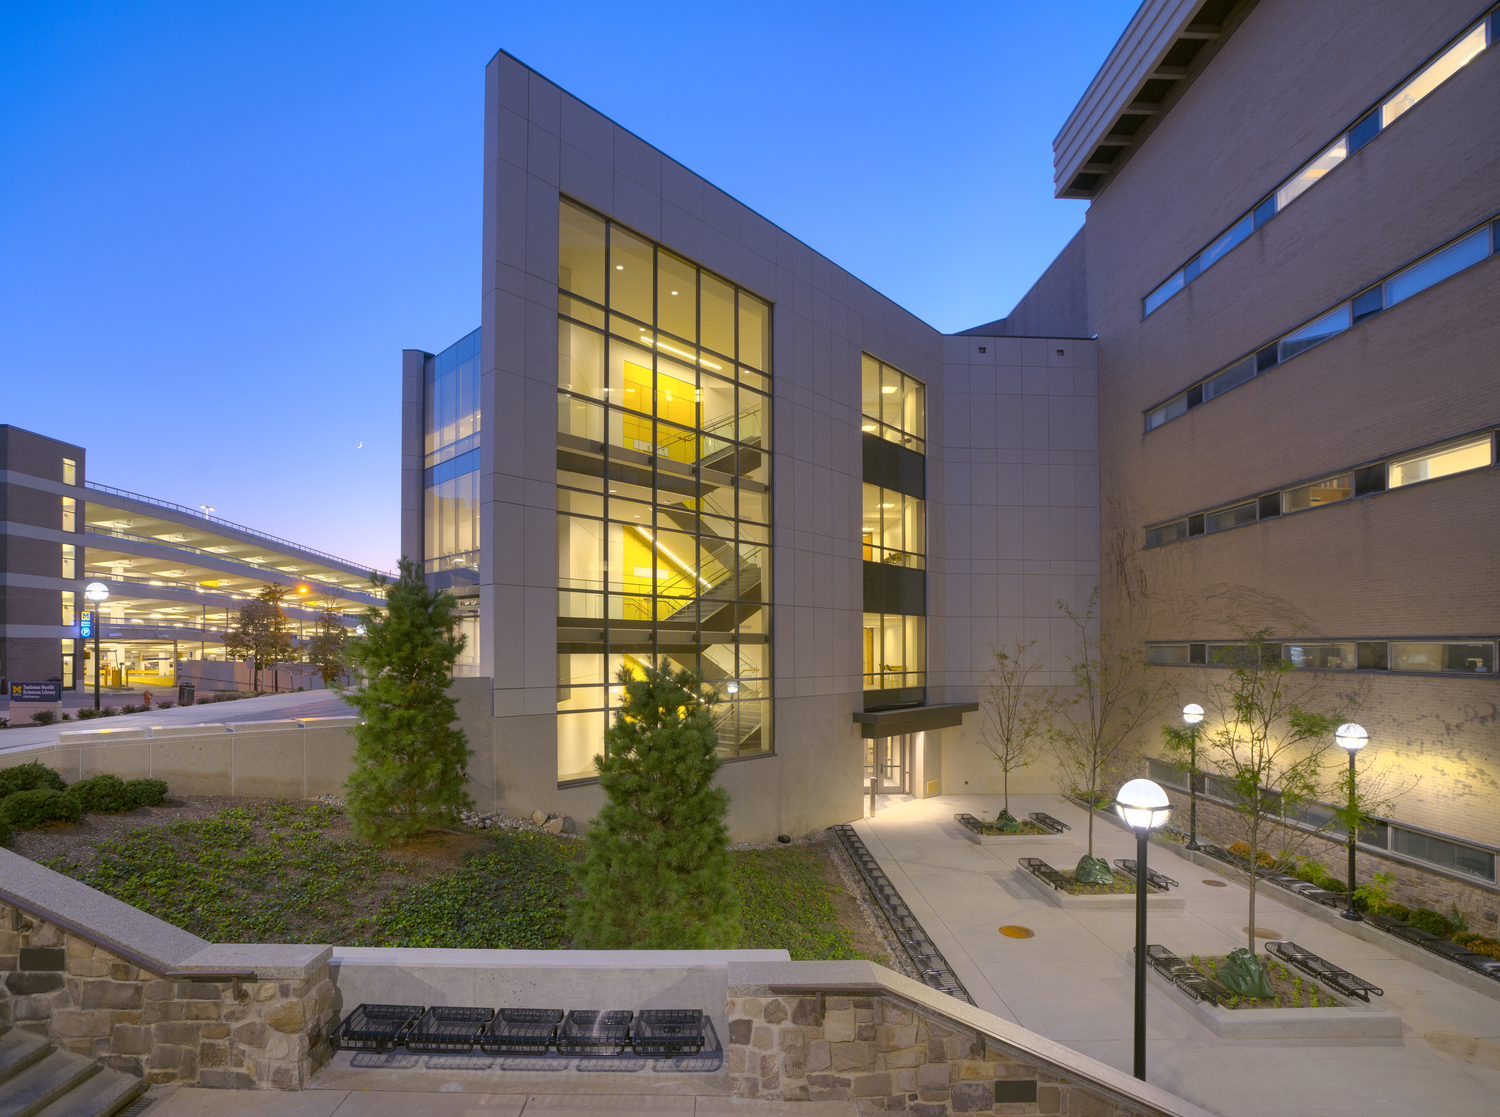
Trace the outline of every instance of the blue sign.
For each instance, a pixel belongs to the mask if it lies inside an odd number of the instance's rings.
[[[90,639],[93,634],[93,630],[94,614],[92,610],[85,610],[80,614],[79,631],[79,636],[83,639]]]
[[[10,700],[15,701],[38,702],[62,702],[62,683],[58,681],[46,682],[11,682],[10,687]]]

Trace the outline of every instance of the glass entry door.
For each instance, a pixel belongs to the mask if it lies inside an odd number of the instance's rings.
[[[867,741],[866,758],[866,780],[873,778],[877,781],[876,791],[880,794],[893,793],[910,793],[910,766],[912,754],[912,735],[900,735]]]

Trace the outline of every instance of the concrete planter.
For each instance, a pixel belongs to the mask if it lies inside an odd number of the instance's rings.
[[[1103,895],[1072,895],[1055,889],[1025,869],[1017,867],[1014,872],[1031,887],[1055,906],[1072,910],[1134,910],[1137,902],[1135,892]],[[1185,900],[1180,896],[1151,891],[1147,895],[1148,910],[1185,910]]]
[[[1148,981],[1214,1033],[1226,1039],[1398,1038],[1403,1034],[1400,1017],[1389,1010],[1344,997],[1320,984],[1320,996],[1330,996],[1339,1003],[1333,1007],[1270,1009],[1230,1009],[1194,1000],[1154,968],[1147,968]],[[1134,950],[1128,955],[1133,966]]]
[[[1066,834],[1014,834],[984,835],[975,833],[967,827],[963,827],[965,836],[971,841],[981,845],[1007,846],[1018,847],[1029,843],[1044,844],[1059,844],[1071,842],[1071,837]]]

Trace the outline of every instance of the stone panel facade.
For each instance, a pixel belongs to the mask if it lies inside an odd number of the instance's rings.
[[[917,1010],[889,996],[776,996],[768,990],[731,989],[727,1005],[729,1035],[726,1051],[732,1096],[791,1101],[860,1101],[863,1110],[879,1109],[925,1117],[962,1113],[1068,1115],[1072,1117],[1140,1117],[1161,1112],[1120,1098],[987,1037]],[[1017,1097],[1033,1100],[996,1100]]]
[[[0,903],[0,1022],[41,1034],[58,1046],[143,1078],[149,1083],[296,1090],[305,1086],[317,1066],[328,1059],[327,1033],[334,1022],[334,990],[325,956],[298,979],[221,981],[168,978],[137,966],[100,946],[11,905]]]

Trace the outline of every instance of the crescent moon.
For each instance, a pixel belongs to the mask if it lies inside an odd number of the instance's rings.
[[[357,446],[356,448],[361,450],[363,443],[362,445],[362,441],[360,441]]]

